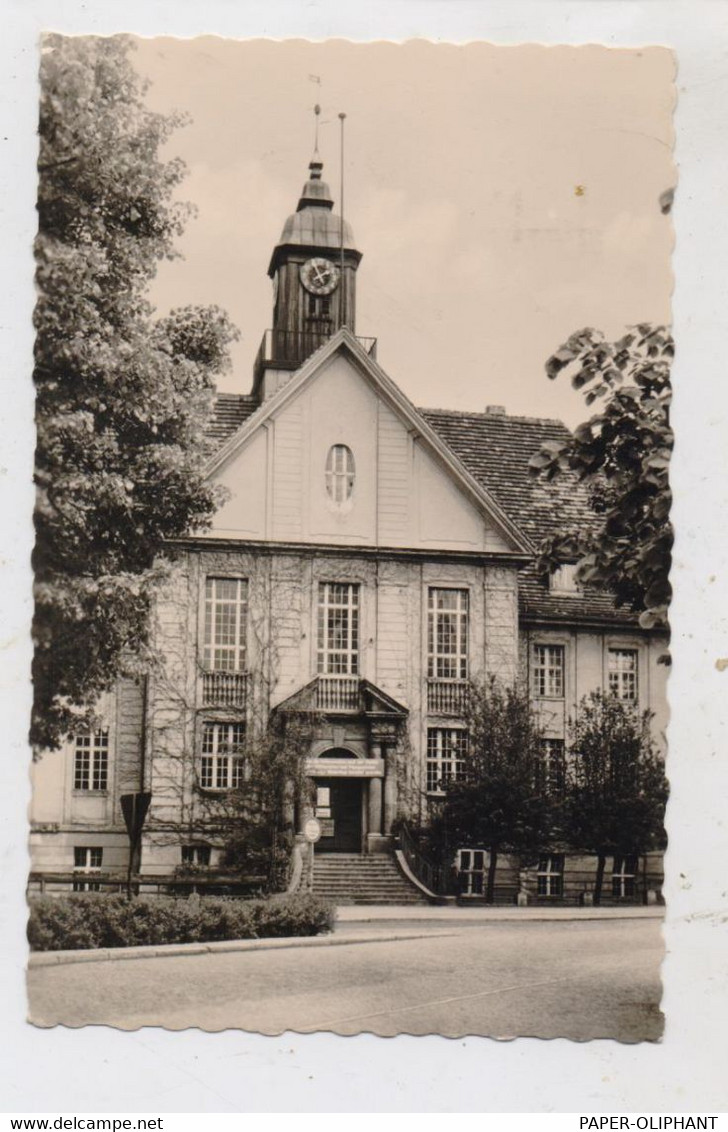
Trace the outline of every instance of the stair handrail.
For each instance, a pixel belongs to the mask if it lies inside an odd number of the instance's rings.
[[[451,895],[452,889],[450,871],[435,862],[422,851],[411,831],[406,823],[401,822],[397,838],[400,849],[409,868],[415,877],[431,892],[439,896]]]

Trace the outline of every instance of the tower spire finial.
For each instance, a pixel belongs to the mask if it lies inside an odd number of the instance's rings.
[[[314,153],[314,157],[318,157],[319,126],[319,118],[321,111],[321,106],[317,103],[313,110],[315,118],[315,130]]]

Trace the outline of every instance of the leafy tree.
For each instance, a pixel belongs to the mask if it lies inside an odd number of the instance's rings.
[[[36,510],[33,743],[42,748],[55,748],[81,717],[91,718],[91,706],[122,669],[125,658],[145,644],[150,604],[168,540],[208,523],[216,502],[204,478],[203,432],[217,375],[228,367],[228,345],[237,333],[219,308],[187,308],[157,319],[145,293],[161,259],[175,256],[173,242],[192,210],[173,199],[185,169],[178,159],[162,160],[158,152],[183,118],[152,113],[144,104],[145,85],[129,63],[130,39],[67,38],[53,35],[45,41],[41,69],[36,330],[34,377],[37,391]]]
[[[195,837],[204,836],[221,847],[221,868],[248,875],[266,876],[265,888],[270,892],[281,891],[286,885],[295,834],[295,812],[305,802],[306,786],[302,753],[309,749],[314,731],[313,719],[305,714],[274,713],[263,733],[252,736],[246,745],[244,756],[244,779],[240,786],[223,794],[201,792],[194,822]]]
[[[578,561],[577,576],[583,581],[613,592],[617,604],[639,612],[642,627],[666,627],[670,594],[669,575],[673,534],[669,521],[671,498],[668,474],[673,438],[669,423],[670,386],[669,375],[674,349],[672,337],[666,328],[640,324],[616,342],[607,342],[600,332],[587,328],[575,334],[547,361],[546,372],[552,380],[563,372],[570,374],[573,387],[584,390],[587,406],[601,400],[600,410],[565,440],[548,442],[531,460],[531,473],[549,480],[570,471],[589,487],[595,522],[577,530],[563,530],[548,538],[540,549],[540,567],[550,572],[562,561]]]
[[[442,858],[450,857],[461,847],[481,847],[489,850],[489,867],[485,897],[488,904],[493,902],[496,869],[499,853],[510,852],[528,859],[538,854],[554,838],[560,801],[545,787],[542,736],[526,692],[516,686],[503,686],[494,677],[484,684],[471,686],[467,715],[468,747],[460,772],[443,783],[445,797],[432,822],[428,840]]]
[[[662,762],[656,753],[651,735],[649,713],[639,714],[634,708],[615,697],[596,692],[582,700],[576,720],[571,725],[565,816],[565,835],[573,848],[597,855],[598,860],[593,903],[600,904],[606,858],[612,855],[637,855],[653,847],[664,847],[665,837],[663,822],[668,790]]]

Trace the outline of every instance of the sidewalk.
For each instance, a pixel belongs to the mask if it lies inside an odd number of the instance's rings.
[[[510,922],[538,921],[640,919],[660,919],[664,917],[665,908],[658,905],[646,906],[589,907],[573,906],[538,906],[518,907],[510,905],[500,906],[378,905],[338,905],[336,924],[369,922],[404,921],[410,922],[425,921],[450,924],[478,923],[489,921]]]
[[[264,937],[259,939],[237,940],[227,940],[203,943],[152,945],[113,948],[66,950],[29,953],[28,969],[56,966],[66,964],[127,961],[190,956],[231,952],[255,952],[259,951],[348,946],[354,944],[388,943],[448,934],[446,930],[434,932],[415,928],[401,931],[383,929],[381,934],[373,936],[370,929],[358,934],[353,928],[340,933],[312,936],[286,937]]]

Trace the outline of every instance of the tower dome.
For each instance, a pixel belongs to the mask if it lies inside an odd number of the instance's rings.
[[[333,200],[328,184],[322,180],[323,164],[316,155],[309,165],[309,177],[303,188],[296,211],[287,218],[272,256],[268,274],[272,277],[281,259],[283,249],[293,247],[305,247],[309,249],[324,249],[332,253],[343,245],[344,249],[356,253],[353,232],[350,224],[344,219],[342,232],[342,221],[340,216],[333,212]]]
[[[356,249],[351,226],[333,211],[333,201],[328,184],[322,178],[323,166],[316,150],[309,166],[309,176],[301,193],[296,210],[285,221],[280,238],[273,251],[268,271],[273,283],[273,326],[264,336],[254,370],[254,395],[264,398],[273,394],[290,375],[343,326],[355,335],[356,299],[356,273],[363,254]]]

